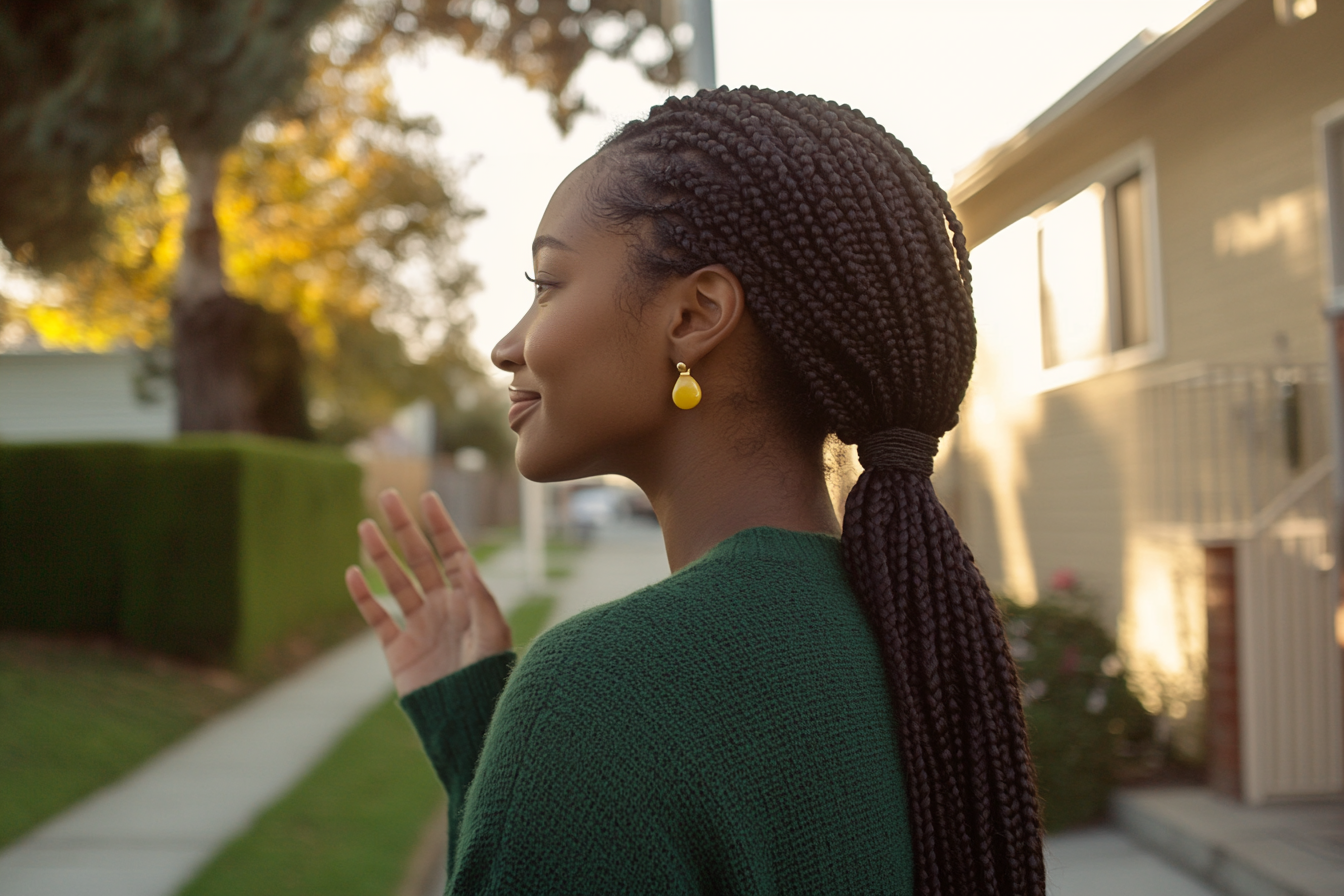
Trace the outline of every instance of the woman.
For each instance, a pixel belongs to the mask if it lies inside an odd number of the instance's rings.
[[[955,425],[972,367],[975,338],[965,237],[943,193],[920,162],[870,118],[816,98],[744,87],[671,100],[627,126],[561,184],[542,218],[534,245],[536,302],[493,352],[493,363],[512,374],[510,425],[518,433],[517,462],[522,475],[541,481],[620,473],[641,485],[658,514],[673,575],[661,583],[554,627],[513,671],[508,630],[439,501],[427,495],[422,506],[449,586],[399,497],[382,501],[424,598],[396,565],[376,526],[366,520],[360,536],[409,619],[401,632],[373,600],[357,568],[347,574],[354,600],[381,637],[398,690],[450,795],[449,889],[455,893],[797,893],[1044,894],[1040,829],[1016,678],[993,600],[929,480],[939,437]],[[824,484],[823,443],[829,434],[857,445],[864,470],[847,501],[842,537]]]

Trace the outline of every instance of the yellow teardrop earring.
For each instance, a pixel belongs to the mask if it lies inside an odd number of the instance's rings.
[[[679,375],[672,391],[672,398],[675,405],[680,409],[689,410],[697,406],[702,397],[702,390],[697,381],[692,377],[688,368],[684,363],[678,361],[677,366]]]

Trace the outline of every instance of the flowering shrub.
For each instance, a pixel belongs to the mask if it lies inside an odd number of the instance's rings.
[[[1096,819],[1104,813],[1117,777],[1151,749],[1154,727],[1152,718],[1128,688],[1123,661],[1116,655],[1114,639],[1091,617],[1088,600],[1071,574],[1059,573],[1051,583],[1061,587],[1044,595],[1035,605],[1025,606],[1006,599],[1000,601],[1010,645],[1020,673],[1031,753],[1035,763],[1046,825],[1052,832]]]

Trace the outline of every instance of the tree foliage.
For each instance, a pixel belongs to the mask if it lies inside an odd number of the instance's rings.
[[[617,59],[629,58],[651,82],[674,86],[682,81],[682,56],[687,41],[679,27],[679,0],[451,0],[428,3],[423,0],[351,0],[314,32],[312,43],[317,51],[330,53],[338,60],[405,51],[433,38],[447,38],[468,55],[494,60],[506,74],[521,76],[529,86],[549,94],[552,117],[563,132],[567,131],[574,116],[587,108],[583,97],[572,87],[572,78],[589,53],[595,50]]]
[[[223,149],[233,144],[249,121],[278,98],[289,96],[303,81],[307,66],[306,35],[336,4],[338,0],[66,0],[11,0],[0,6],[0,166],[0,240],[21,259],[53,271],[83,253],[101,218],[87,196],[90,175],[97,166],[117,164],[131,158],[133,142],[157,121],[169,125],[177,141],[206,149]]]
[[[12,0],[0,6],[0,241],[21,260],[51,272],[82,256],[103,219],[87,194],[94,169],[134,163],[137,141],[156,126],[167,125],[179,147],[223,150],[236,142],[249,120],[293,95],[303,81],[313,50],[341,67],[362,60],[372,63],[431,39],[448,38],[467,53],[492,60],[550,96],[553,116],[563,130],[585,105],[572,86],[572,76],[590,51],[631,58],[650,80],[671,85],[681,80],[680,57],[674,44],[675,0],[350,0],[336,9],[338,0],[96,0]]]

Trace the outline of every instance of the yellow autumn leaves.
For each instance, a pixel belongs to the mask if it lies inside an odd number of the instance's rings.
[[[431,319],[406,322],[407,330],[447,332],[464,318],[457,304],[471,284],[471,270],[457,262],[455,248],[463,223],[475,214],[451,193],[451,175],[434,162],[430,126],[402,118],[388,96],[388,78],[381,65],[338,69],[320,58],[294,108],[254,121],[241,143],[224,157],[215,210],[222,240],[222,261],[229,290],[289,317],[309,354],[328,358],[337,350],[337,329],[344,323],[367,324],[374,309]],[[89,195],[106,214],[105,232],[96,240],[92,257],[65,270],[23,314],[47,345],[102,350],[124,341],[143,347],[167,341],[170,295],[187,203],[184,174],[165,129],[144,135],[136,149],[136,162],[119,170],[96,172]],[[404,273],[412,266],[431,275],[414,279]]]

